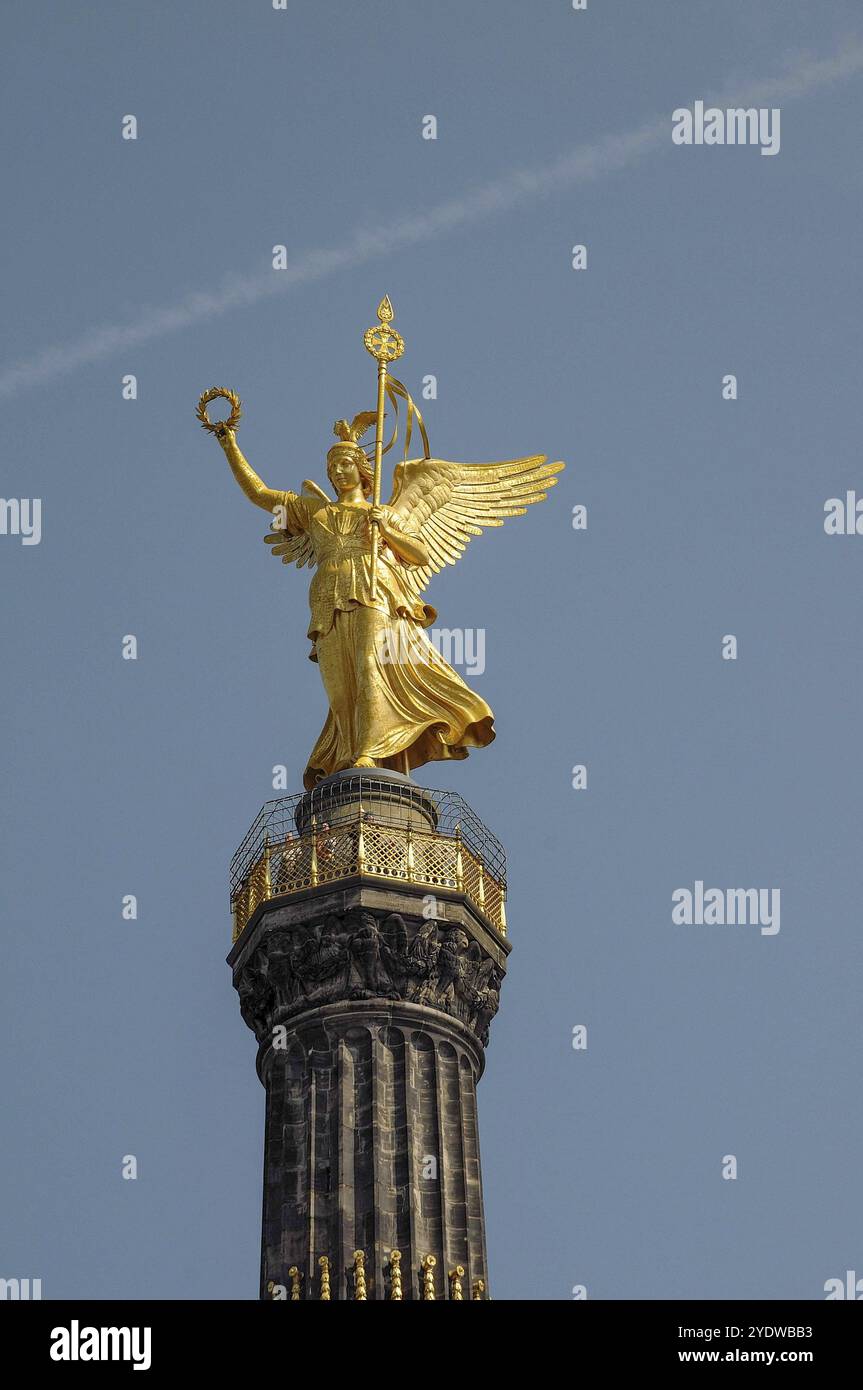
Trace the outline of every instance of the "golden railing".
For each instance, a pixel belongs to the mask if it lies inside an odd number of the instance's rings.
[[[230,898],[235,942],[260,904],[269,899],[359,875],[417,885],[428,889],[443,888],[465,894],[501,935],[506,936],[505,885],[495,877],[477,854],[465,844],[458,825],[452,833],[434,832],[401,825],[372,823],[360,804],[356,818],[321,827],[313,817],[310,830],[306,834],[292,833],[273,839],[265,832],[262,848]]]

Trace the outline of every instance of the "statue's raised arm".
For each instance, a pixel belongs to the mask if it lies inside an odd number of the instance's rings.
[[[215,434],[224,452],[236,480],[247,498],[256,505],[273,514],[278,507],[284,505],[285,492],[272,489],[265,484],[248,462],[239,447],[234,431],[224,423],[216,427]]]
[[[235,479],[248,499],[256,505],[276,516],[279,508],[284,512],[286,501],[296,495],[269,488],[250,465],[237,444],[235,432],[242,414],[242,406],[239,398],[235,392],[222,387],[214,387],[202,394],[199,400],[196,415],[203,428],[216,437],[226,456]],[[231,405],[230,415],[224,421],[210,421],[206,408],[210,402],[219,398],[225,398]],[[288,529],[283,522],[281,530]]]

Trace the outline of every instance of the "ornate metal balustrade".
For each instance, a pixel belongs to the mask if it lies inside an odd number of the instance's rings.
[[[275,799],[263,807],[232,860],[230,886],[233,940],[237,939],[262,901],[359,875],[463,893],[505,937],[506,862],[503,847],[458,794],[405,784],[394,789],[390,781],[360,774],[308,793]]]

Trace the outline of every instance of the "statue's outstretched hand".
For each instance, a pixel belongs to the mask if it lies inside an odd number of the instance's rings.
[[[375,523],[379,526],[382,532],[388,530],[391,518],[391,511],[390,507],[382,505],[378,505],[369,507],[368,522],[370,532]]]
[[[215,425],[214,432],[215,436],[222,445],[226,443],[234,433],[228,426],[226,422],[222,422]]]

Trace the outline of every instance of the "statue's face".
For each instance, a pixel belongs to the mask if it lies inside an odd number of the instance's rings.
[[[358,466],[348,454],[338,453],[330,460],[328,466],[328,476],[336,491],[339,495],[352,490],[359,486],[361,481]]]

